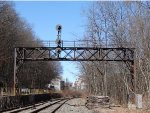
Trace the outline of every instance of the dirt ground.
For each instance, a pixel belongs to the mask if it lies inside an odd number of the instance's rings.
[[[143,110],[145,109],[131,109],[120,107],[111,107],[113,108],[108,109],[110,108],[97,108],[93,110],[97,112],[95,113],[150,113],[150,109],[145,110],[147,109]]]

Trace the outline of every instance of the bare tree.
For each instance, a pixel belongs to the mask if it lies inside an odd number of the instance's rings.
[[[27,46],[32,47],[39,46],[43,46],[43,45],[33,32],[32,29],[28,23],[21,18],[20,18],[13,7],[13,3],[11,2],[5,2],[1,1],[0,4],[0,52],[0,76],[3,80],[7,87],[11,87],[13,83],[13,73],[14,53],[14,48],[17,46]],[[62,71],[62,70],[61,66],[59,62],[53,62],[49,63],[45,62],[27,62],[29,63],[24,63],[19,69],[17,72],[17,77],[18,81],[17,86],[18,88],[25,87],[32,88],[30,87],[41,88],[45,88],[45,85],[49,83],[53,78],[59,77]]]
[[[82,63],[83,66],[81,66],[86,74],[85,77],[87,80],[87,84],[93,85],[89,91],[94,89],[93,93],[98,92],[97,94],[104,94],[105,85],[107,84],[107,95],[113,98],[122,104],[127,102],[127,96],[131,93],[138,93],[146,95],[146,94],[150,94],[150,88],[149,63],[150,59],[149,50],[150,22],[149,23],[150,15],[149,2],[125,2],[119,1],[121,2],[93,2],[87,11],[87,24],[85,28],[86,32],[85,38],[92,41],[90,44],[95,46],[95,43],[99,43],[100,47],[120,47],[124,48],[128,47],[131,48],[135,48],[135,69],[136,75],[134,76],[135,90],[132,89],[131,84],[131,75],[130,70],[124,62],[120,63],[115,62],[107,63],[107,65],[105,68],[105,62],[94,62],[95,66],[91,63]],[[107,83],[104,79],[106,74]],[[106,68],[107,66],[107,70],[105,70]]]

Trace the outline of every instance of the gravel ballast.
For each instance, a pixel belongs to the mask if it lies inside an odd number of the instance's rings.
[[[58,113],[95,113],[95,112],[91,110],[87,110],[89,109],[85,106],[86,100],[82,98],[74,98],[76,99],[72,99],[66,102],[57,112]]]

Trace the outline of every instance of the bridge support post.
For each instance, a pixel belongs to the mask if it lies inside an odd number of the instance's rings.
[[[16,60],[17,56],[16,49],[15,47],[14,54],[14,69],[13,82],[13,96],[17,95],[16,94],[16,75],[17,69]]]

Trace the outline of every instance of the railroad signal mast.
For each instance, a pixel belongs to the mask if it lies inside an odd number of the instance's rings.
[[[62,26],[58,24],[56,27],[56,29],[58,32],[56,42],[57,46],[56,50],[57,56],[57,58],[59,58],[61,51],[61,45],[62,41],[61,38],[61,34]]]

